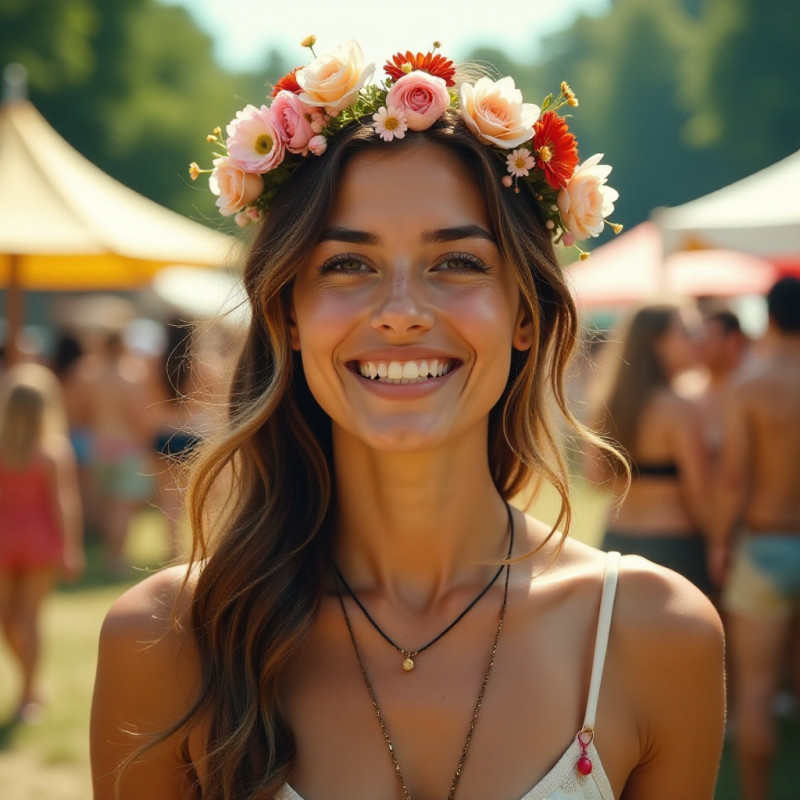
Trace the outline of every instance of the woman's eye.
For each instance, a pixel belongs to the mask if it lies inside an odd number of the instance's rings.
[[[371,269],[362,258],[348,254],[341,254],[328,259],[319,269],[319,273],[339,273],[344,274],[365,273],[371,271]]]
[[[470,254],[462,253],[454,253],[446,256],[437,263],[435,269],[439,271],[448,272],[459,272],[461,273],[474,271],[483,272],[488,272],[488,267],[478,258]]]

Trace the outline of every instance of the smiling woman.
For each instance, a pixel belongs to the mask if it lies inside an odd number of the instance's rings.
[[[103,628],[92,721],[92,754],[96,797],[238,800],[408,800],[412,797],[529,800],[709,798],[712,794],[723,725],[722,646],[719,620],[706,599],[684,579],[640,559],[606,555],[566,538],[570,517],[567,475],[552,417],[582,433],[565,404],[561,380],[578,335],[576,312],[552,245],[600,228],[615,199],[596,156],[578,167],[575,139],[551,118],[537,128],[540,108],[524,103],[510,78],[470,84],[439,54],[397,54],[387,65],[383,85],[371,85],[357,45],[352,44],[280,79],[274,104],[257,115],[285,147],[281,160],[253,161],[239,121],[257,117],[247,109],[236,117],[216,167],[260,178],[261,193],[220,197],[220,209],[258,227],[243,274],[253,316],[231,387],[229,426],[197,454],[188,503],[196,541],[192,563],[151,576],[115,603]],[[559,529],[552,529],[508,504],[533,479],[549,480],[563,496]],[[285,91],[280,108],[306,113],[307,141],[269,112]],[[576,98],[565,83],[557,100],[547,99],[545,115]]]

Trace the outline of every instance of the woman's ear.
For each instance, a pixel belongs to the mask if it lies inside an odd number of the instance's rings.
[[[294,351],[300,351],[300,340],[298,327],[297,325],[295,311],[293,303],[290,301],[288,309],[289,326],[290,340],[291,346]]]
[[[532,324],[529,316],[521,303],[520,305],[515,323],[512,340],[512,344],[515,349],[519,351],[527,351],[532,347],[534,339]]]

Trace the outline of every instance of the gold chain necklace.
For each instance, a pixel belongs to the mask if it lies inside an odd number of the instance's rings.
[[[493,667],[507,607],[510,567],[509,562],[505,566],[506,571],[503,600],[487,668],[477,700],[474,707],[467,734],[448,795],[446,800],[454,800],[456,789],[460,780],[484,698]],[[341,590],[337,583],[337,593],[340,605],[361,673],[374,709],[396,773],[402,789],[404,800],[412,800],[405,778],[403,774],[381,710],[355,638],[351,622],[346,610]],[[512,540],[513,538],[513,520],[512,522]]]
[[[490,581],[451,623],[424,645],[414,650],[409,650],[401,647],[379,626],[355,592],[346,580],[334,561],[333,568],[338,580],[375,630],[391,645],[403,656],[402,667],[406,673],[414,670],[416,657],[437,642],[457,624],[482,598],[496,582],[505,567],[500,566]],[[514,536],[513,520],[510,505],[505,503],[508,518],[509,544],[506,560],[510,559],[513,550]]]

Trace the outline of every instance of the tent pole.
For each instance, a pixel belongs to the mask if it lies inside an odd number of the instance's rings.
[[[17,254],[9,254],[9,278],[6,290],[6,324],[5,365],[10,366],[19,361],[18,339],[23,319],[23,301],[21,285],[21,256]]]

